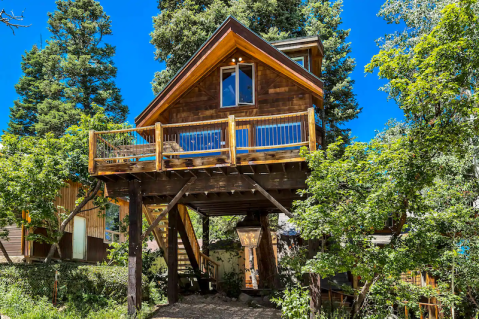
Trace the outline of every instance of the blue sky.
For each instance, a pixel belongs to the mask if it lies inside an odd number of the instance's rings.
[[[140,2],[131,0],[100,0],[107,14],[111,16],[113,35],[104,40],[117,47],[117,53],[114,60],[118,69],[117,85],[121,90],[124,99],[130,110],[128,121],[133,124],[135,118],[149,103],[154,97],[151,88],[151,81],[155,72],[163,69],[165,65],[154,60],[154,48],[149,42],[152,29],[152,16],[158,14],[157,0],[144,0]],[[359,141],[367,141],[373,137],[375,130],[381,130],[389,118],[403,119],[402,111],[392,102],[388,102],[386,93],[377,90],[385,83],[379,80],[376,75],[364,75],[364,67],[378,50],[374,40],[397,29],[397,25],[387,25],[384,20],[376,15],[384,0],[344,0],[343,26],[352,30],[349,38],[353,51],[352,56],[356,59],[357,67],[352,76],[356,83],[354,88],[359,104],[364,109],[357,119],[347,124]],[[21,76],[21,55],[35,44],[40,44],[41,36],[44,42],[49,36],[47,29],[47,13],[55,10],[55,0],[5,0],[0,3],[5,9],[19,13],[25,8],[25,21],[32,27],[17,30],[15,37],[9,29],[0,24],[0,131],[7,128],[9,110],[17,96],[13,87]]]

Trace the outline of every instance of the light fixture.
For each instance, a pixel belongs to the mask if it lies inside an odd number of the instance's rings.
[[[236,61],[233,57],[232,62],[236,62]]]
[[[241,56],[238,60],[240,63],[242,60]]]
[[[243,221],[237,223],[236,229],[241,242],[241,245],[245,247],[254,248],[258,247],[262,234],[262,227],[260,221],[253,213],[249,212]]]

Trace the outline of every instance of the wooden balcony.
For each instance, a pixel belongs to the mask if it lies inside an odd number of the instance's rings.
[[[208,170],[214,168],[222,169],[247,167],[255,173],[253,165],[271,165],[305,161],[300,155],[300,148],[305,147],[316,151],[317,135],[321,137],[320,129],[315,123],[314,109],[310,108],[306,112],[256,117],[239,117],[231,116],[223,119],[199,122],[172,124],[157,123],[153,126],[112,131],[90,131],[89,160],[89,173],[98,176],[186,170],[191,171],[197,170],[208,174]]]

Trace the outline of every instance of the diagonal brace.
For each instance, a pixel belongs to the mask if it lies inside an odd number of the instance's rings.
[[[271,195],[263,188],[256,182],[250,177],[246,175],[242,175],[245,180],[249,183],[257,190],[262,194],[284,214],[289,217],[292,218],[294,217],[292,213],[290,212],[282,205]]]
[[[192,184],[196,181],[197,177],[193,177],[189,179],[189,180],[178,193],[172,200],[165,209],[151,224],[142,236],[142,241],[150,235],[150,234],[153,230],[159,223],[177,203],[183,196],[188,190]]]

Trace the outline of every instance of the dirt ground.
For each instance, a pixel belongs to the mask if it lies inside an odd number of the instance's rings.
[[[153,318],[158,319],[171,319],[175,318],[190,319],[241,319],[245,318],[278,319],[282,318],[279,310],[257,304],[253,307],[244,302],[233,300],[219,296],[200,296],[194,295],[182,298],[179,302],[173,305],[167,305],[161,306],[156,312]]]

